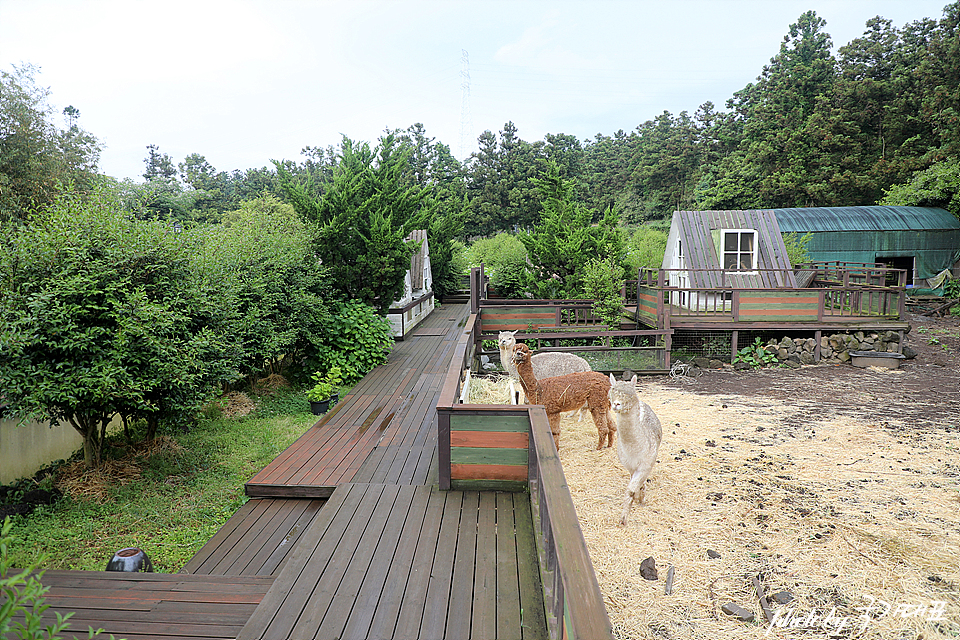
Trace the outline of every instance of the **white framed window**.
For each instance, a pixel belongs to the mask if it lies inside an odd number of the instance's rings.
[[[722,257],[721,263],[723,270],[753,271],[758,268],[757,231],[749,229],[723,229],[721,243]]]

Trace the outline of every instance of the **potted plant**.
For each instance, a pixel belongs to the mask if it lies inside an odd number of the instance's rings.
[[[329,408],[332,399],[335,402],[339,400],[339,394],[334,394],[334,390],[341,381],[341,369],[335,366],[330,368],[326,375],[316,372],[312,375],[312,379],[315,383],[314,387],[307,391],[307,396],[310,401],[313,414],[320,415],[326,412]]]

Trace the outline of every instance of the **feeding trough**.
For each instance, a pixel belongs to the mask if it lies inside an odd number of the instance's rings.
[[[900,353],[894,353],[870,351],[850,351],[851,364],[859,368],[878,367],[892,369],[898,369],[900,361],[906,357]]]

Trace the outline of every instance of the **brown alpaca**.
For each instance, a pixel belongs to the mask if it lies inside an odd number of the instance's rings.
[[[611,384],[605,375],[593,371],[572,373],[560,376],[536,380],[531,362],[531,353],[527,344],[519,343],[514,348],[514,359],[524,392],[530,403],[544,405],[557,449],[559,449],[559,440],[561,413],[577,410],[586,403],[598,430],[598,450],[602,448],[606,439],[608,448],[612,446],[616,430],[615,421],[607,419],[610,408],[608,394]]]

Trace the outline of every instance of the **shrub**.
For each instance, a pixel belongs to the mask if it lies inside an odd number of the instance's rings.
[[[316,354],[314,358],[308,358],[308,370],[330,371],[334,367],[339,367],[345,381],[350,382],[360,379],[376,366],[385,362],[393,342],[391,326],[389,320],[380,315],[371,307],[357,300],[352,300],[333,304],[331,317],[322,334],[314,336],[316,343]]]
[[[662,267],[667,241],[668,234],[665,230],[649,225],[645,225],[636,229],[628,241],[626,263],[631,270],[631,277],[635,277],[639,269],[658,269]]]
[[[614,329],[618,329],[623,307],[621,292],[624,281],[623,277],[624,269],[610,260],[593,259],[585,265],[583,278],[586,297],[594,300],[593,311],[594,315],[600,317],[607,326]]]

